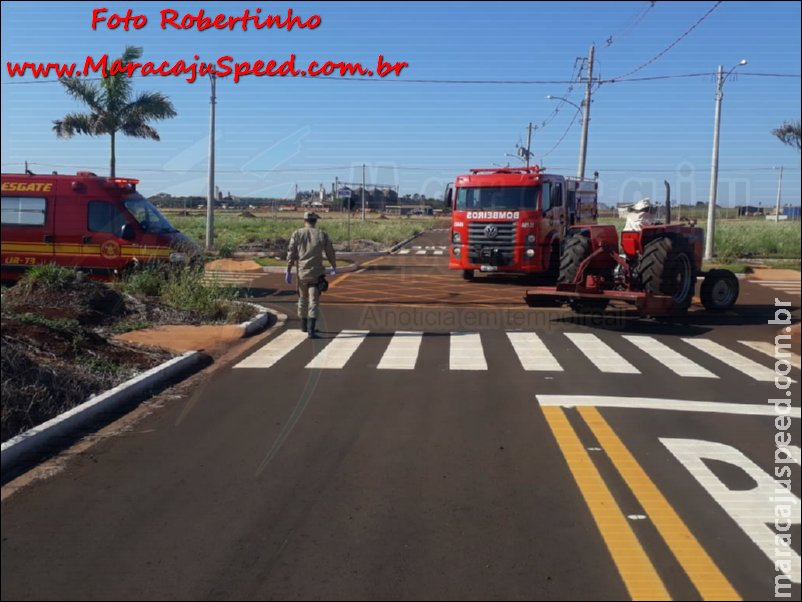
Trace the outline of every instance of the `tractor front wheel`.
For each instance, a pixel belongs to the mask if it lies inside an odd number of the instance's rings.
[[[722,311],[731,308],[737,300],[739,293],[739,283],[737,277],[730,270],[715,269],[709,271],[705,277],[701,286],[700,295],[703,306],[710,311]]]
[[[573,283],[577,275],[579,267],[584,260],[590,253],[590,241],[587,237],[578,234],[573,236],[566,241],[565,248],[560,259],[558,284],[569,284]]]
[[[661,237],[651,241],[645,246],[640,263],[639,270],[643,289],[650,294],[671,296],[674,302],[674,310],[681,312],[687,310],[692,301],[695,288],[696,279],[694,262],[690,253],[679,247],[669,237]]]

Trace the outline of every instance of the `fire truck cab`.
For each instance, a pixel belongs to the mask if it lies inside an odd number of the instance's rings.
[[[446,190],[445,202],[452,210],[449,269],[461,270],[465,279],[473,279],[475,271],[526,274],[553,272],[555,279],[558,274],[561,244],[569,227],[575,224],[595,223],[597,216],[597,182],[593,180],[581,180],[542,172],[538,166],[524,168],[471,169],[469,174],[459,176]]]
[[[15,281],[31,266],[52,263],[75,268],[97,279],[107,279],[127,268],[151,261],[185,263],[202,258],[200,247],[172,226],[157,208],[136,191],[137,179],[99,177],[89,172],[79,172],[75,175],[2,174],[0,182],[2,217],[2,281]]]

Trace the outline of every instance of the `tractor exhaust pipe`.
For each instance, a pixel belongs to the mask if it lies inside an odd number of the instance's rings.
[[[671,224],[671,212],[670,189],[670,185],[668,181],[664,179],[664,183],[666,191],[666,198],[665,202],[666,214],[666,224]]]

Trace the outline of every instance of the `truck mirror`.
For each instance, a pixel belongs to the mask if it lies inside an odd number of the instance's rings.
[[[447,184],[444,195],[444,205],[449,208],[452,204],[453,195],[453,191],[452,184]]]
[[[121,237],[125,240],[131,241],[135,239],[136,235],[134,228],[131,224],[123,224],[121,232]]]

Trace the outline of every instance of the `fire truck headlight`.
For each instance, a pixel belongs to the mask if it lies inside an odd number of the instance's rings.
[[[536,240],[535,234],[531,233],[529,234],[528,234],[526,238],[526,242],[529,244],[534,244]]]
[[[535,257],[535,253],[534,249],[527,249],[525,252],[526,257],[531,258]]]
[[[459,247],[453,247],[453,253],[455,257],[460,257],[461,253],[461,248]]]
[[[452,237],[452,242],[457,245],[461,243],[461,236],[459,232],[453,232]]]

